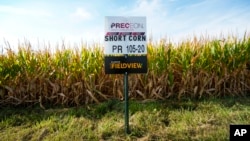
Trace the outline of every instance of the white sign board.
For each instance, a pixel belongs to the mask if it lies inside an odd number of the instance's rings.
[[[105,47],[104,50],[104,54],[147,54],[147,50],[146,41],[147,43],[146,34],[146,17],[111,17],[107,16],[109,17],[105,17],[105,34],[104,43]]]

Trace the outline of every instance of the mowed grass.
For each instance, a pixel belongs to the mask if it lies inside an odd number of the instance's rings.
[[[156,100],[130,101],[130,124],[131,134],[127,135],[125,134],[124,125],[124,102],[117,100],[110,100],[103,103],[90,105],[82,107],[74,107],[70,108],[56,107],[43,110],[38,106],[22,108],[18,107],[14,108],[6,107],[0,109],[0,140],[17,141],[36,140],[40,141],[45,140],[49,141],[54,140],[109,140],[194,140],[229,140],[229,124],[250,124],[250,98],[248,97],[241,98],[237,97],[226,97],[228,98],[206,99],[194,100],[186,99],[180,101],[171,99],[162,101]]]

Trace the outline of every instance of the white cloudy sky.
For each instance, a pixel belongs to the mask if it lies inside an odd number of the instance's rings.
[[[90,43],[97,42],[102,43],[104,39],[104,16],[147,16],[147,27],[148,35],[153,35],[153,39],[157,40],[161,38],[166,38],[177,41],[203,33],[212,36],[217,36],[221,33],[225,34],[232,33],[241,36],[250,29],[250,0],[7,0],[9,1],[0,0],[0,47],[3,46],[5,40],[9,41],[13,46],[19,41],[23,41],[26,39],[33,43],[48,41],[53,44],[60,42],[63,40],[73,43],[79,43],[82,41],[86,41]]]

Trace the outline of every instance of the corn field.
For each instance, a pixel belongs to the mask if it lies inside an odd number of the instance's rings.
[[[9,45],[2,47],[5,53],[0,54],[0,106],[13,105],[24,105],[39,104],[43,108],[45,104],[72,106],[77,106],[92,103],[98,103],[112,98],[123,99],[123,75],[109,75],[104,73],[104,61],[103,46],[97,44],[89,47],[83,44],[74,48],[63,45],[52,52],[50,46],[44,46],[42,50],[33,51],[32,46],[27,40],[23,43],[19,43],[17,51],[13,51]],[[148,42],[148,74],[129,74],[129,98],[141,100],[148,99],[160,99],[173,98],[177,99],[190,98],[220,97],[229,95],[234,96],[245,96],[250,94],[250,36],[245,36],[241,39],[234,37],[228,37],[224,40],[210,39],[207,37],[193,38],[176,44],[163,40],[155,43],[151,41]]]

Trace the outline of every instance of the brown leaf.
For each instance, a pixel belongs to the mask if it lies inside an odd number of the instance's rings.
[[[143,99],[146,99],[145,93],[144,95],[141,91],[137,90],[136,89],[136,93],[138,93],[141,97],[142,95]]]
[[[95,97],[91,91],[87,90],[86,89],[87,94],[97,103],[100,103],[96,97]]]

